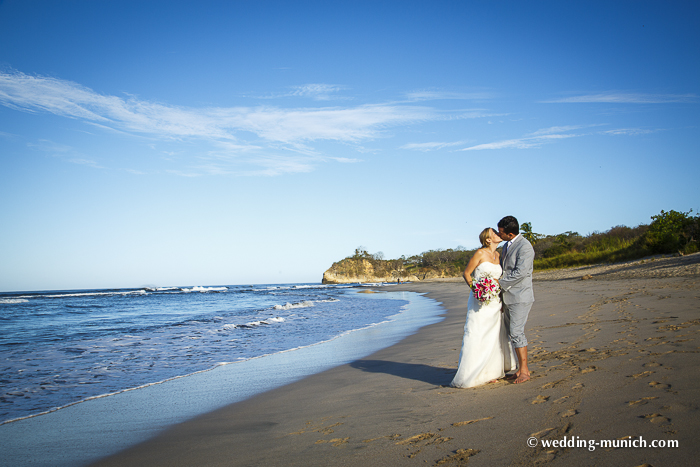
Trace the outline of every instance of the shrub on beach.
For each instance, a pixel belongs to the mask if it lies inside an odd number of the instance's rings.
[[[652,216],[653,221],[640,244],[641,248],[647,249],[652,253],[672,253],[679,252],[684,254],[697,252],[699,244],[700,224],[700,216],[696,215],[692,216],[692,210],[688,212],[679,212],[672,210],[667,212],[663,211],[658,215]]]
[[[610,263],[636,259],[654,254],[690,254],[700,250],[700,216],[692,214],[692,210],[688,212],[679,212],[671,210],[651,217],[652,221],[650,225],[642,225],[632,228],[624,226],[616,226],[604,233],[596,232],[584,237],[575,232],[567,232],[554,236],[547,236],[535,245],[536,259],[534,263],[535,269],[547,269],[605,263]]]

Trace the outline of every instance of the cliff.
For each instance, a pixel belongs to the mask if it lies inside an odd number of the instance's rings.
[[[403,281],[418,281],[442,278],[457,277],[453,271],[444,271],[432,269],[416,268],[406,269],[402,261],[372,260],[363,257],[358,258],[349,257],[335,263],[323,273],[322,284],[364,283],[371,282],[395,282],[399,279]]]

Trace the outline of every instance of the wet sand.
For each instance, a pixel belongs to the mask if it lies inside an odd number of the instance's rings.
[[[526,330],[529,341],[532,380],[519,386],[503,381],[473,389],[453,389],[448,386],[456,370],[465,316],[468,288],[457,282],[416,283],[383,288],[422,292],[444,304],[446,320],[423,328],[399,343],[351,364],[341,366],[177,425],[153,439],[95,464],[103,466],[283,465],[288,466],[377,466],[438,465],[453,466],[536,465],[694,465],[700,452],[695,436],[699,428],[700,277],[684,263],[665,265],[665,273],[646,274],[644,264],[628,267],[622,277],[614,271],[575,277],[552,277],[535,281],[536,300]],[[625,438],[678,441],[679,448],[624,448],[542,447],[542,441],[565,438],[587,442]],[[538,446],[528,448],[527,439],[536,438]]]

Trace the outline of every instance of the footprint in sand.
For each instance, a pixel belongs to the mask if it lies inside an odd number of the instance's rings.
[[[392,435],[388,435],[376,438],[368,439],[361,441],[364,443],[369,443],[377,440],[384,439],[395,440],[401,438],[401,434],[390,434]]]
[[[636,379],[643,377],[646,377],[651,375],[655,373],[654,371],[644,371],[644,372],[632,375],[627,376]]]
[[[644,397],[639,400],[633,401],[629,401],[628,404],[630,406],[641,404],[643,405],[648,403],[651,400],[658,399],[658,397]]]
[[[685,326],[675,325],[665,325],[667,326],[662,326],[658,328],[659,332],[667,331],[671,331],[675,332],[685,328]]]
[[[406,439],[395,443],[397,445],[408,445],[409,449],[413,448],[417,448],[417,450],[407,455],[408,458],[414,458],[425,446],[430,445],[442,444],[451,440],[454,438],[448,437],[444,437],[438,436],[434,433],[420,433],[422,434],[415,435]]]
[[[546,396],[538,395],[535,399],[531,401],[531,404],[540,404],[545,402],[549,400],[550,396]]]
[[[553,401],[553,403],[558,404],[564,403],[570,396],[564,396],[560,398]]]
[[[649,387],[650,386],[656,389],[667,389],[671,387],[670,385],[655,381],[653,381],[649,383]]]
[[[596,371],[597,369],[597,367],[595,366],[589,366],[589,367],[582,370],[581,371],[582,374],[584,374]]]
[[[347,438],[336,438],[329,440],[319,440],[314,444],[320,444],[329,443],[333,445],[331,446],[338,447],[344,444],[348,443],[348,442],[350,438],[346,437]]]
[[[570,389],[581,389],[585,386],[584,385],[583,383],[578,383],[571,387],[573,388]]]
[[[329,426],[320,428],[314,431],[324,434],[330,434],[334,432],[333,427],[336,427],[344,424],[339,422]]]
[[[483,418],[467,421],[453,423],[452,426],[457,427],[463,426],[486,420],[492,419],[495,417],[487,417]]]
[[[311,421],[307,421],[305,428],[295,432],[289,433],[291,435],[300,435],[306,433],[314,432],[324,434],[330,434],[334,432],[333,428],[344,424],[341,422],[326,426],[318,426],[323,422],[332,417],[327,417],[322,419],[320,423],[315,424]]]
[[[533,464],[545,464],[550,462],[556,458],[557,452],[556,450],[550,450],[543,452],[538,458],[534,460]]]
[[[547,428],[545,429],[535,433],[530,434],[530,437],[541,438],[545,436],[556,429],[557,428]]]
[[[565,380],[558,380],[560,381],[555,381],[547,383],[542,386],[541,385],[541,389],[549,389],[553,388],[564,381]]]
[[[578,414],[579,413],[578,411],[574,409],[571,409],[561,414],[562,419],[563,418],[566,418],[574,416]]]
[[[666,424],[670,422],[670,419],[658,413],[655,413],[651,414],[646,414],[639,417],[642,418],[649,420],[651,423],[658,424]]]
[[[404,440],[400,441],[394,444],[401,445],[412,444],[416,444],[422,441],[431,439],[436,436],[434,433],[420,433],[422,434],[415,435]]]
[[[471,449],[458,449],[453,455],[447,456],[437,461],[434,465],[451,464],[456,463],[459,465],[464,465],[468,462],[469,458],[479,453],[479,450]]]

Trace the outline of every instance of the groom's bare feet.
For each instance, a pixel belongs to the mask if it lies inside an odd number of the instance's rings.
[[[521,374],[517,376],[517,377],[513,382],[513,384],[520,384],[530,380],[530,375],[528,372],[527,374],[521,373]]]

